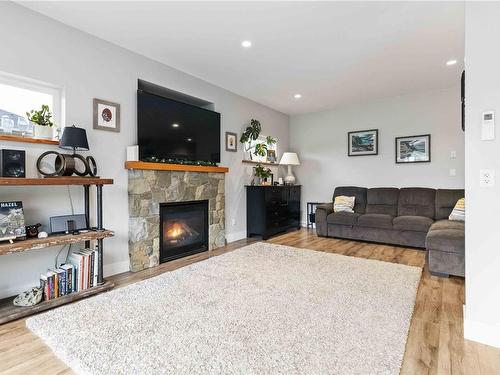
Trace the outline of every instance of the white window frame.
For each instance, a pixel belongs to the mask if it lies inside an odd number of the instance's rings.
[[[64,88],[48,83],[0,71],[0,83],[11,86],[40,92],[51,95],[53,98],[53,104],[52,113],[55,127],[62,129],[65,125],[65,109]]]

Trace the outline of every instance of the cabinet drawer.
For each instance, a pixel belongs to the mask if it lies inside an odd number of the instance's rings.
[[[270,187],[265,190],[265,198],[266,204],[271,205],[286,205],[288,201],[288,189],[285,189],[277,187]]]

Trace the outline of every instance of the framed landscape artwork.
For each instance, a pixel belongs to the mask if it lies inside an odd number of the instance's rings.
[[[430,133],[425,135],[412,136],[404,137],[397,137],[395,140],[396,163],[410,163],[431,162],[431,137]]]
[[[120,104],[94,98],[93,102],[93,106],[94,118],[93,127],[94,129],[110,131],[115,132],[120,132]]]
[[[348,156],[355,156],[378,155],[378,129],[373,129],[371,130],[364,130],[360,131],[348,132]]]

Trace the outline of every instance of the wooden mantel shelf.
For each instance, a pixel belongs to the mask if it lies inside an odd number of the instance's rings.
[[[0,134],[0,141],[18,142],[31,143],[39,144],[54,145],[59,145],[59,141],[57,140],[46,139],[30,137],[25,137],[21,136],[4,134]]]
[[[124,163],[126,169],[152,170],[167,171],[185,171],[198,172],[221,173],[225,173],[229,172],[229,168],[225,167],[208,166],[188,165],[177,164],[157,163],[146,162],[136,161],[128,161]]]

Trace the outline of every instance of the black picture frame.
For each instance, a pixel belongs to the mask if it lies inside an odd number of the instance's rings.
[[[397,137],[395,139],[395,160],[396,164],[400,164],[423,163],[427,163],[431,162],[431,134],[424,134],[422,135],[409,136]],[[424,150],[427,149],[426,158],[423,160],[402,160],[405,158],[401,158],[400,155],[401,147],[400,149],[401,140],[416,140],[420,138],[423,139],[427,138],[427,147],[424,146]]]
[[[237,152],[237,146],[238,140],[237,133],[230,132],[226,132],[225,135],[225,150],[229,152]],[[233,145],[235,146],[231,146],[230,137],[234,137],[234,140]]]
[[[378,155],[378,129],[367,129],[369,130],[364,130],[348,132],[348,155],[349,157],[354,156],[367,156]],[[373,143],[374,149],[371,151],[357,151],[357,152],[352,150],[352,142],[353,136],[365,134],[367,133],[372,133],[374,136],[374,145]]]

